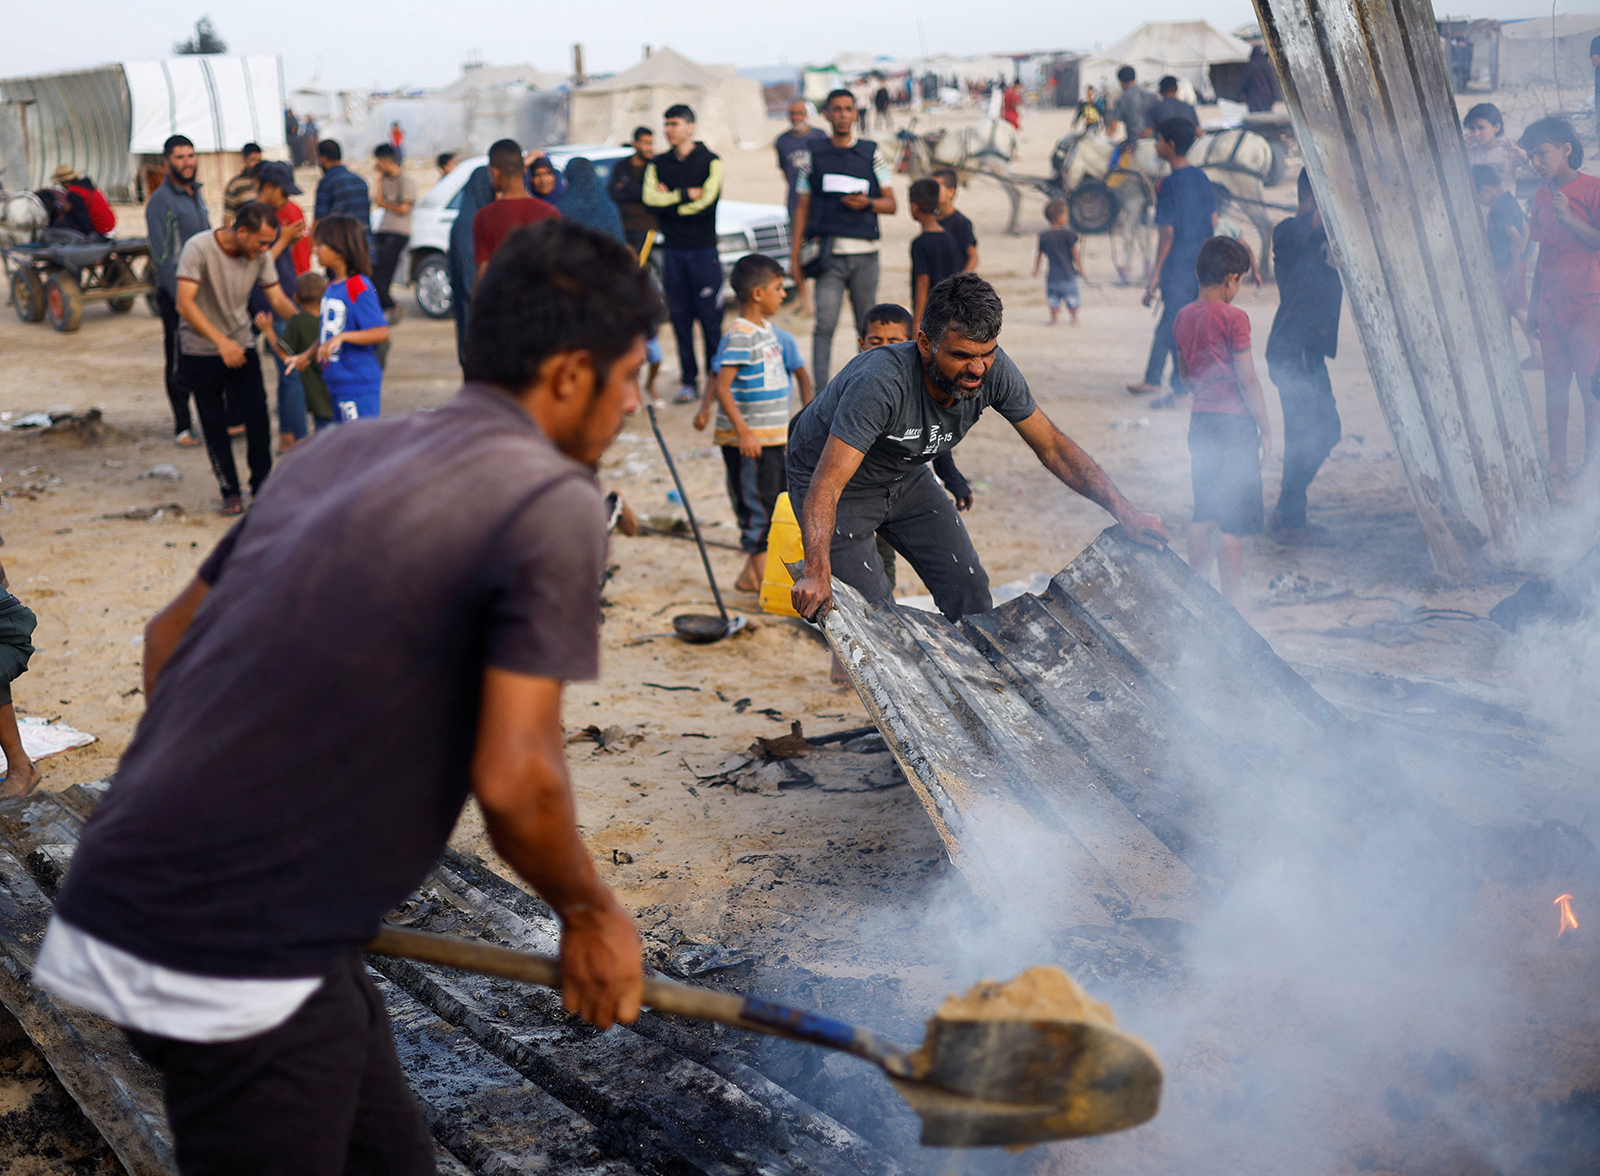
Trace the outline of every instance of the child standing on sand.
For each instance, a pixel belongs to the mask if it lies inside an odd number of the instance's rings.
[[[318,221],[313,235],[318,259],[331,278],[321,300],[321,329],[314,353],[309,349],[295,358],[302,370],[315,357],[332,400],[335,422],[343,423],[365,417],[379,417],[381,410],[382,369],[375,348],[389,339],[389,326],[369,275],[370,270],[364,229],[355,219],[346,216],[330,216]]]
[[[1212,557],[1216,556],[1221,594],[1237,610],[1241,601],[1244,536],[1263,531],[1262,469],[1272,449],[1272,432],[1251,352],[1249,317],[1231,305],[1251,267],[1249,254],[1239,242],[1214,236],[1202,244],[1196,264],[1200,295],[1177,314],[1173,327],[1181,376],[1194,397],[1188,439],[1191,455],[1194,513],[1188,536],[1188,559],[1195,573],[1208,579]]]
[[[748,254],[736,263],[729,278],[739,305],[739,315],[723,337],[720,366],[713,389],[719,406],[713,440],[722,448],[727,474],[727,487],[748,561],[734,585],[742,591],[759,591],[765,572],[768,530],[777,499],[787,487],[785,464],[789,421],[790,375],[775,328],[768,320],[782,305],[785,294],[782,268],[764,254]]]
[[[1045,209],[1050,228],[1040,234],[1032,275],[1037,278],[1042,262],[1048,260],[1049,267],[1046,276],[1046,297],[1052,326],[1057,324],[1061,307],[1065,303],[1072,324],[1077,325],[1081,298],[1078,235],[1068,227],[1069,215],[1068,206],[1064,200],[1057,198],[1050,201]]]

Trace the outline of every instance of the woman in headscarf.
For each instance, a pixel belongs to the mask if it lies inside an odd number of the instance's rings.
[[[477,211],[495,201],[488,166],[479,166],[470,176],[462,192],[457,217],[451,227],[447,260],[451,286],[452,312],[455,319],[458,361],[464,362],[464,342],[476,269],[472,232],[473,219]]]
[[[620,212],[616,204],[607,193],[591,161],[581,156],[569,160],[565,169],[566,192],[560,205],[563,217],[612,236],[620,241],[625,239]]]
[[[561,174],[555,167],[549,157],[542,152],[529,163],[527,169],[528,186],[533,195],[558,208],[562,208],[566,189],[566,185]]]

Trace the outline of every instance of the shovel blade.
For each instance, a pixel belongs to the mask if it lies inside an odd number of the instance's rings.
[[[1159,1108],[1163,1072],[1150,1049],[1137,1039],[1109,1028],[1078,1021],[947,1021],[934,1019],[920,1055],[929,1059],[923,1082],[896,1084],[924,1121],[923,1141],[931,1146],[1018,1145],[1123,1130],[1151,1119]]]

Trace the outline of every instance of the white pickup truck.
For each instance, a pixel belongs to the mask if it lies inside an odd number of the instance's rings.
[[[447,318],[451,312],[451,293],[447,262],[450,231],[457,216],[465,186],[476,169],[487,164],[486,155],[464,160],[416,202],[412,214],[406,273],[415,290],[419,307],[431,318]],[[722,199],[717,210],[718,247],[725,278],[736,261],[751,252],[761,252],[777,260],[787,274],[790,258],[790,242],[787,210],[783,205],[751,203]],[[548,149],[548,156],[558,169],[564,169],[568,160],[581,156],[592,161],[603,185],[608,181],[612,167],[632,154],[630,149],[604,146],[565,145]]]

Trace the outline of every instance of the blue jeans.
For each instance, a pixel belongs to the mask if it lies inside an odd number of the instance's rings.
[[[700,369],[694,350],[694,325],[698,321],[702,332],[708,366],[720,343],[723,306],[721,295],[723,275],[718,252],[714,246],[700,249],[682,249],[664,248],[660,249],[662,284],[679,355],[681,380],[685,386],[697,385]]]
[[[278,373],[277,389],[279,432],[301,440],[307,436],[307,410],[301,372],[288,370],[275,348],[270,350]],[[274,315],[273,321],[275,335],[281,340],[286,321]]]

